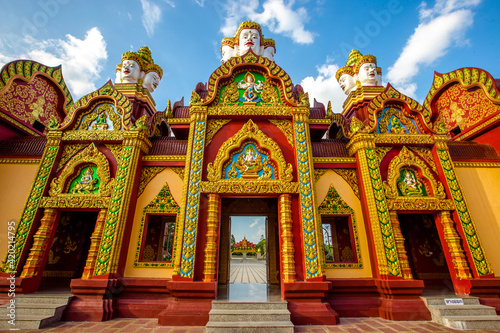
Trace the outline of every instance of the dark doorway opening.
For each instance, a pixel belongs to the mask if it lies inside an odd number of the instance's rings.
[[[94,230],[98,214],[98,212],[64,211],[61,214],[48,256],[47,262],[44,269],[41,283],[40,290],[69,290],[71,280],[82,276],[91,242],[91,236]]]
[[[405,239],[405,245],[412,274],[414,279],[423,280],[425,286],[424,295],[428,296],[433,295],[454,295],[454,290],[438,231],[435,222],[434,215],[430,214],[398,214],[402,234]]]

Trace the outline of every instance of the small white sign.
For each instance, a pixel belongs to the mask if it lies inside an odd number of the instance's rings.
[[[463,299],[459,298],[454,298],[452,299],[445,299],[445,305],[464,305],[464,303]]]

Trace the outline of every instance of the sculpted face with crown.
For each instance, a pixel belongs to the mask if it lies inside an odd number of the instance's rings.
[[[381,86],[381,69],[377,67],[376,61],[376,57],[369,55],[363,56],[358,50],[352,50],[349,55],[346,66],[342,67],[337,71],[336,76],[340,86],[346,95],[360,87],[365,86]]]
[[[221,62],[224,63],[232,57],[241,56],[245,55],[250,49],[255,55],[264,57],[274,61],[275,48],[273,39],[264,39],[262,33],[260,25],[251,21],[246,21],[241,23],[234,37],[224,38],[221,45],[221,49],[222,57]]]
[[[163,73],[161,67],[155,64],[151,56],[151,52],[148,47],[142,47],[136,52],[125,52],[122,56],[122,63],[117,66],[115,83],[128,84],[135,84],[139,83],[151,93],[155,91],[161,79]]]

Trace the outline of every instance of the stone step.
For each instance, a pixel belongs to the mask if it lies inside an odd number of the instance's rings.
[[[446,305],[445,300],[446,299],[462,299],[464,303],[464,305],[480,305],[479,299],[480,298],[471,296],[457,297],[452,297],[436,296],[434,297],[423,297],[427,305],[431,306],[438,305]]]
[[[16,295],[14,299],[16,300],[16,304],[23,303],[63,303],[67,303],[69,299],[74,296],[71,294],[43,294],[31,293],[33,294],[20,295]]]
[[[429,310],[431,310],[431,314],[434,311],[438,311],[440,316],[444,317],[453,316],[495,316],[496,312],[495,308],[487,306],[481,305],[453,305],[449,306],[445,305],[441,305],[437,306],[429,306]]]
[[[239,302],[217,301],[212,301],[212,309],[230,309],[228,310],[237,309],[256,310],[275,309],[279,310],[280,309],[287,309],[287,302],[280,301],[278,302]]]
[[[294,325],[290,321],[284,322],[277,322],[273,321],[267,322],[263,321],[257,322],[247,321],[249,322],[218,322],[214,323],[209,321],[205,327],[206,329],[206,333],[265,333],[273,332],[274,333],[294,333]]]
[[[451,328],[460,329],[464,330],[467,329],[500,329],[500,316],[479,316],[475,317],[463,316],[448,316],[443,318],[443,324]]]
[[[60,318],[58,319],[53,316],[33,315],[19,315],[17,313],[14,322],[14,324],[10,324],[9,321],[10,319],[0,321],[0,330],[8,329],[10,330],[12,329],[19,330],[38,329],[47,327],[55,324],[60,321]]]
[[[294,332],[294,326],[290,319],[290,313],[288,309],[286,301],[272,302],[241,302],[213,301],[211,310],[209,313],[209,321],[206,326],[206,333],[256,333],[265,332],[290,333]]]
[[[15,311],[16,315],[38,315],[53,316],[56,311],[64,311],[67,304],[54,304],[38,303],[26,304],[28,303],[19,304],[18,305],[16,301],[15,307]],[[5,317],[2,315],[7,315],[12,310],[8,306],[4,305],[0,309],[0,316]]]
[[[236,310],[220,309],[212,309],[209,313],[210,321],[217,322],[265,322],[278,321],[278,322],[290,320],[290,313],[287,309],[279,310],[252,310],[250,311],[246,309],[242,310],[240,309]]]

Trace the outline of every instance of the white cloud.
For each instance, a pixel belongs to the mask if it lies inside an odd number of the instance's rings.
[[[204,4],[205,0],[195,0],[195,1],[199,6],[204,7]]]
[[[392,67],[390,67],[386,77],[389,82],[402,92],[414,98],[418,86],[411,80],[417,75],[419,70],[422,65],[429,65],[447,53],[450,47],[455,46],[463,46],[469,44],[464,38],[465,31],[473,24],[473,18],[474,14],[471,9],[475,6],[480,3],[480,0],[437,0],[433,8],[427,8],[427,4],[422,2],[419,9],[419,16],[420,22],[412,35],[408,40],[402,52]]]
[[[175,4],[174,0],[163,0],[172,7],[175,8],[176,5]]]
[[[249,228],[252,228],[257,225],[261,222],[261,219],[258,218],[253,220],[255,221],[249,225]]]
[[[160,22],[161,18],[161,10],[159,6],[153,3],[146,0],[141,0],[142,8],[143,12],[142,19],[143,26],[144,26],[149,37],[153,36],[156,25]],[[175,4],[172,6],[175,7]]]
[[[83,40],[68,34],[65,40],[59,39],[37,40],[31,37],[26,37],[18,42],[14,51],[9,54],[8,50],[4,48],[5,43],[0,43],[0,62],[3,63],[22,58],[34,60],[48,66],[54,67],[61,64],[63,76],[75,100],[83,95],[96,90],[95,82],[100,78],[100,74],[103,68],[103,63],[107,58],[106,43],[97,26],[87,31]]]
[[[319,102],[324,103],[326,108],[329,100],[332,102],[332,111],[335,113],[342,113],[342,105],[347,96],[344,93],[340,87],[335,77],[335,73],[340,67],[336,64],[327,64],[317,67],[318,75],[316,78],[310,76],[303,79],[300,84],[304,89],[304,91],[309,93],[309,98],[312,104],[314,97]]]
[[[284,0],[266,0],[263,4],[263,11],[258,14],[259,0],[250,0],[243,2],[235,0],[228,0],[226,6],[227,10],[227,14],[224,25],[220,31],[226,36],[232,36],[236,31],[239,23],[245,19],[250,19],[270,29],[273,33],[282,34],[290,38],[295,42],[301,44],[311,44],[314,40],[314,35],[312,32],[305,30],[305,24],[309,19],[307,11],[303,6],[295,10],[291,8],[294,6],[295,0],[290,0],[286,4]]]

